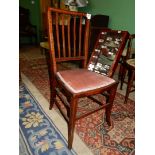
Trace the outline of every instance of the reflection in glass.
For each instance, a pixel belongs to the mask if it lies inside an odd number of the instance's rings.
[[[119,48],[121,44],[122,40],[122,35],[121,31],[114,32],[108,31],[110,32],[101,32],[95,49],[92,55],[91,60],[88,66],[88,70],[93,71],[99,73],[103,75],[108,75],[108,73]]]

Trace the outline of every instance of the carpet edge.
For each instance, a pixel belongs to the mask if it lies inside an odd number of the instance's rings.
[[[49,109],[49,104],[47,100],[39,91],[29,79],[22,73],[21,72],[22,81],[35,97],[38,102],[42,108],[46,113],[48,116],[54,123],[61,132],[62,134],[66,139],[67,141],[68,133],[67,134],[68,129],[67,124],[65,120],[59,116],[59,115],[54,109],[50,110]],[[93,153],[91,151],[86,145],[80,138],[75,132],[73,146],[74,149],[78,155],[93,155]]]

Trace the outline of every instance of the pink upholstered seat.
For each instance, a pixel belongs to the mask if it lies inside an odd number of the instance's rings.
[[[68,70],[57,72],[56,76],[57,76],[58,79],[60,79],[59,82],[66,86],[66,87],[68,90],[69,91],[76,94],[85,92],[108,86],[111,84],[115,83],[115,79],[114,81],[113,79],[94,72],[89,71],[86,69],[75,69],[73,70]]]

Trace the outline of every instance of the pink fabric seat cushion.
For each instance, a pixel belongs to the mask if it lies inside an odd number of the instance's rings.
[[[106,76],[104,76],[100,74],[93,72],[89,71],[86,69],[76,69],[72,70],[68,70],[57,72],[56,75],[57,78],[67,89],[68,90],[73,93],[78,93],[85,92],[108,86],[109,85],[115,83],[115,80]]]

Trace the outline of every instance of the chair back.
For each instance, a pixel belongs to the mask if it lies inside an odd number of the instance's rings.
[[[97,40],[88,65],[88,70],[90,70],[109,77],[112,77],[116,69],[126,43],[129,36],[129,33],[126,31],[109,30],[103,29],[100,33]]]
[[[135,39],[135,34],[130,34],[129,37],[127,47],[127,51],[126,55],[125,60],[132,58],[132,54],[136,53],[135,52],[134,49],[136,48],[133,48],[133,43]]]
[[[87,13],[77,12],[59,9],[55,8],[50,8],[49,6],[48,11],[48,33],[49,43],[50,51],[49,49],[50,55],[50,60],[52,64],[51,64],[54,74],[57,70],[56,62],[72,61],[76,60],[77,61],[82,61],[83,67],[86,67],[88,54],[88,49],[89,29],[90,21],[89,17],[90,17]]]

